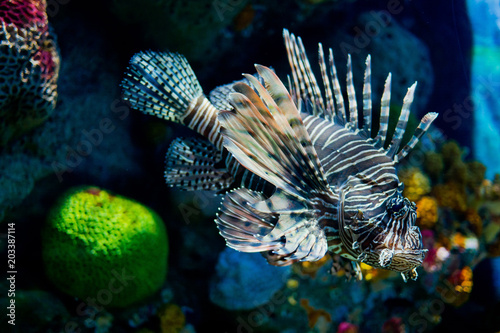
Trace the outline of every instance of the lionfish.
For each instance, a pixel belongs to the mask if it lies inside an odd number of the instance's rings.
[[[151,115],[182,124],[201,134],[204,138],[176,138],[167,151],[165,176],[168,185],[185,190],[214,190],[225,195],[215,222],[229,247],[244,252],[261,252],[272,265],[287,265],[299,261],[317,261],[329,253],[334,257],[333,272],[345,268],[349,274],[360,278],[359,263],[400,272],[404,280],[417,278],[416,268],[421,265],[425,255],[420,230],[416,225],[416,204],[402,196],[403,184],[398,180],[395,165],[407,155],[437,116],[436,112],[424,115],[411,140],[399,151],[406,127],[417,83],[408,88],[391,143],[386,145],[390,107],[391,73],[387,78],[381,99],[379,130],[372,134],[371,57],[367,57],[363,88],[363,106],[358,115],[350,54],[347,59],[346,104],[334,62],[333,52],[329,48],[328,65],[320,42],[319,47],[319,64],[323,90],[312,70],[300,37],[296,37],[285,29],[283,34],[292,75],[288,77],[288,90],[271,68],[255,65],[257,75],[244,74],[243,80],[217,88],[206,97],[186,58],[176,53],[141,52],[133,56],[122,84],[124,98],[134,108]]]

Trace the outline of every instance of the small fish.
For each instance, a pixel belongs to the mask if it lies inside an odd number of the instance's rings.
[[[287,88],[271,69],[256,64],[257,75],[244,74],[243,80],[217,88],[206,97],[191,67],[183,56],[175,53],[142,52],[134,55],[122,84],[124,98],[135,108],[145,113],[186,125],[207,139],[179,138],[173,141],[167,153],[165,177],[170,186],[187,190],[213,190],[224,194],[222,205],[215,221],[228,246],[242,252],[262,252],[272,265],[287,265],[299,261],[317,261],[330,252],[335,259],[332,272],[347,266],[343,260],[349,259],[353,275],[360,279],[359,263],[400,272],[404,280],[417,278],[416,268],[421,265],[425,256],[420,229],[415,225],[417,205],[402,196],[403,184],[398,180],[395,165],[411,151],[436,117],[437,113],[429,113],[424,116],[410,141],[399,151],[400,144],[405,131],[417,83],[410,87],[404,99],[400,117],[390,144],[386,147],[390,103],[391,73],[387,78],[381,100],[379,132],[372,133],[371,60],[367,56],[363,90],[362,123],[359,119],[350,56],[347,62],[347,104],[344,100],[331,48],[326,62],[322,45],[319,43],[319,64],[323,89],[321,89],[308,61],[302,41],[285,29],[283,34],[291,70]]]

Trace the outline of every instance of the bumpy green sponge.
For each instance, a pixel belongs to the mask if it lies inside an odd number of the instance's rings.
[[[107,192],[95,187],[85,187],[71,190],[62,197],[49,214],[47,224],[43,232],[43,258],[47,276],[59,289],[68,294],[79,298],[95,307],[123,307],[141,300],[157,291],[165,280],[167,267],[168,243],[165,227],[160,217],[151,210],[136,202]]]

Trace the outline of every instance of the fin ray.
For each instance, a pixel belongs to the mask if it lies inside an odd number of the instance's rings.
[[[223,190],[229,188],[233,181],[232,176],[224,169],[215,168],[215,165],[221,157],[220,151],[208,141],[200,139],[194,138],[185,139],[181,138],[176,138],[170,146],[166,156],[165,167],[165,178],[168,185],[174,187],[185,190]]]

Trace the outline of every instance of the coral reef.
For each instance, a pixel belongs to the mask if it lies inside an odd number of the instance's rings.
[[[106,52],[102,37],[95,35],[89,39],[87,35],[92,33],[92,28],[83,22],[68,18],[59,24],[60,29],[70,35],[59,34],[59,41],[67,41],[61,47],[66,60],[62,62],[58,88],[58,101],[55,112],[41,125],[17,139],[13,139],[0,153],[0,222],[13,212],[33,190],[37,181],[45,179],[50,189],[71,178],[82,176],[88,181],[105,185],[116,177],[126,179],[139,173],[140,169],[135,158],[135,147],[130,137],[130,119],[128,106],[119,100],[118,85],[121,72],[113,59],[107,60],[99,55],[104,54],[111,56],[112,52]],[[74,31],[75,24],[85,31]],[[70,37],[72,43],[67,43]],[[76,87],[73,82],[79,82]]]
[[[15,0],[13,1],[3,1],[0,5],[0,117],[2,121],[0,125],[0,146],[4,146],[7,142],[41,124],[49,117],[54,110],[57,98],[57,82],[59,73],[60,59],[54,34],[48,25],[46,10],[46,2],[42,0],[33,0],[27,1]]]
[[[466,305],[474,289],[475,266],[485,256],[498,255],[500,246],[500,208],[500,203],[495,195],[494,182],[484,182],[484,168],[479,162],[465,162],[463,150],[454,142],[445,142],[432,156],[435,171],[444,168],[449,174],[436,173],[435,177],[408,162],[400,171],[400,179],[405,182],[405,194],[416,200],[417,208],[417,224],[421,228],[424,247],[428,250],[422,266],[418,269],[419,277],[416,282],[403,284],[399,275],[363,264],[360,265],[364,280],[347,282],[342,272],[332,277],[327,274],[333,260],[329,257],[314,263],[296,263],[283,291],[286,302],[266,318],[262,325],[266,329],[293,332],[312,331],[316,332],[331,331],[333,327],[339,332],[369,332],[373,331],[392,332],[408,332],[434,329],[444,318],[445,307],[460,308]],[[439,311],[431,310],[433,300],[439,300]]]
[[[57,288],[70,295],[85,299],[90,296],[103,306],[123,307],[141,300],[157,291],[163,283],[166,275],[168,246],[165,229],[162,220],[156,213],[134,201],[114,195],[95,187],[74,188],[65,194],[52,210],[43,233],[43,258],[47,275]]]
[[[182,310],[178,305],[174,304],[167,304],[160,308],[158,312],[158,316],[160,320],[161,333],[179,333],[184,327],[186,323],[185,315]]]
[[[444,164],[442,155],[437,152],[433,151],[429,151],[425,153],[424,165],[424,169],[426,173],[430,176],[432,180],[437,181],[441,175],[444,168]]]
[[[317,328],[321,327],[325,327],[325,329],[318,329],[326,332],[326,328],[330,325],[327,324],[332,321],[332,317],[326,310],[322,309],[317,309],[313,307],[309,304],[309,300],[305,299],[300,299],[300,305],[306,312],[308,320],[308,325],[310,329],[317,327]]]
[[[163,0],[159,1],[115,0],[102,3],[97,11],[94,3],[74,1],[8,0],[0,4],[0,221],[15,222],[18,262],[23,265],[16,283],[16,328],[23,332],[169,332],[188,333],[217,329],[222,332],[397,332],[460,331],[498,332],[497,307],[489,308],[483,300],[498,304],[500,293],[500,175],[493,175],[499,168],[498,117],[493,117],[498,107],[498,28],[491,18],[493,0],[481,1],[480,13],[472,16],[473,30],[479,22],[489,34],[488,44],[470,48],[467,42],[468,21],[464,3],[443,3],[340,0],[305,0],[278,2],[225,0],[199,1]],[[119,100],[119,80],[131,54],[145,48],[176,51],[187,55],[204,87],[209,88],[238,78],[239,73],[252,71],[254,62],[273,66],[281,78],[289,73],[280,34],[284,26],[302,37],[314,68],[318,40],[333,48],[341,80],[345,79],[345,56],[351,51],[356,92],[361,91],[365,54],[372,54],[372,85],[375,113],[386,76],[392,71],[391,125],[396,121],[407,86],[418,80],[413,111],[433,110],[440,113],[441,130],[470,148],[462,148],[452,141],[442,144],[443,136],[434,124],[401,173],[417,167],[405,182],[405,192],[417,203],[417,221],[427,253],[417,281],[402,282],[399,275],[362,264],[363,281],[348,280],[350,265],[331,276],[332,259],[329,255],[318,261],[295,263],[292,267],[274,271],[260,256],[224,251],[216,267],[216,259],[224,245],[211,221],[220,199],[206,193],[194,194],[172,191],[165,187],[159,162],[176,127],[142,119]],[[164,288],[143,302],[117,309],[108,309],[108,290],[117,302],[122,293],[115,294],[109,285],[80,299],[60,294],[61,283],[50,284],[36,274],[44,266],[39,253],[41,223],[54,198],[70,186],[88,183],[125,193],[166,215],[172,253]],[[110,255],[99,262],[102,271],[90,267],[85,258],[99,259],[98,253],[67,250],[64,257],[74,259],[84,273],[75,278],[66,273],[64,282],[78,287],[80,279],[91,279],[114,269]],[[86,244],[113,228],[101,224],[92,230],[74,229],[73,236],[86,234]],[[127,260],[127,264],[152,265],[158,256],[143,254],[143,248],[135,254],[141,261]],[[133,272],[134,278],[123,291],[130,298],[142,289],[131,284],[141,277]],[[388,16],[389,4],[404,10]],[[58,249],[69,242],[54,241],[49,248]],[[44,240],[57,236],[61,233],[44,231]],[[10,300],[3,294],[0,305],[5,308]],[[121,224],[114,230],[131,236]],[[0,331],[9,331],[11,326],[3,322]],[[472,156],[482,159],[482,163],[466,160]],[[484,42],[485,35],[477,35],[475,41]],[[158,273],[156,264],[148,279]],[[52,271],[62,271],[64,261]],[[355,95],[361,108],[362,94]],[[469,60],[474,60],[472,77]],[[485,263],[486,272],[479,269]]]
[[[461,184],[454,182],[448,182],[448,183],[436,185],[433,189],[433,193],[434,197],[438,200],[440,206],[449,208],[455,211],[460,212],[465,212],[467,206],[467,202],[466,193],[464,188]]]
[[[255,308],[269,301],[275,293],[284,286],[291,271],[290,267],[278,267],[269,265],[265,259],[259,254],[242,253],[229,248],[220,253],[216,268],[216,273],[213,279],[210,289],[210,299],[216,304],[226,309],[233,310],[246,310]]]
[[[429,229],[433,228],[438,220],[438,203],[436,199],[429,196],[425,196],[421,198],[416,202],[417,208],[417,224],[420,228],[425,229]]]
[[[419,168],[413,167],[412,168],[404,169],[399,172],[399,179],[405,186],[403,191],[403,195],[411,201],[415,202],[425,195],[429,193],[431,189],[430,178],[422,172]]]

